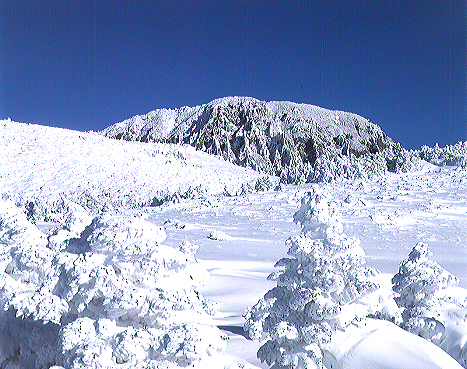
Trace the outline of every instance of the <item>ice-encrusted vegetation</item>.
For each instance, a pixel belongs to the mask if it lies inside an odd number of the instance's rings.
[[[458,166],[463,168],[467,168],[467,141],[465,142],[459,142],[454,145],[448,145],[444,148],[440,148],[436,143],[434,147],[423,146],[418,152],[422,159],[436,165],[441,166]]]
[[[338,155],[331,159],[321,156],[315,161],[313,165],[308,164],[296,167],[288,168],[281,177],[281,181],[285,183],[310,183],[329,182],[347,180],[364,180],[380,178],[389,172],[400,173],[416,172],[422,168],[422,161],[416,152],[405,150],[400,144],[396,144],[392,148],[384,150],[378,153],[370,153],[357,157],[353,155]]]
[[[343,231],[343,226],[328,194],[316,189],[303,198],[301,207],[294,216],[295,221],[301,225],[303,234],[287,239],[289,258],[283,258],[276,263],[276,267],[281,267],[285,270],[270,275],[269,279],[277,281],[277,286],[266,293],[264,297],[246,313],[245,329],[253,339],[267,340],[258,351],[258,357],[270,365],[291,368],[324,368],[323,358],[333,355],[326,352],[326,345],[330,343],[334,332],[343,330],[355,321],[359,321],[369,316],[383,317],[395,321],[399,317],[396,305],[390,297],[379,294],[377,298],[363,299],[380,288],[374,277],[378,273],[375,269],[364,267],[364,252],[359,245],[359,239],[347,236]]]
[[[410,252],[407,259],[401,262],[398,273],[392,279],[393,289],[398,295],[395,299],[397,303],[402,309],[403,322],[401,326],[408,331],[424,338],[439,346],[460,363],[463,367],[467,369],[467,326],[466,322],[467,312],[467,291],[460,291],[453,288],[459,283],[458,279],[435,262],[429,259],[431,253],[427,245],[420,242]]]
[[[367,179],[390,172],[396,173],[418,171],[421,167],[421,158],[433,162],[427,158],[434,155],[422,150],[423,155],[416,151],[408,151],[388,138],[380,128],[358,115],[337,111],[330,111],[316,106],[286,102],[267,102],[245,97],[228,97],[215,100],[207,104],[193,108],[185,107],[178,109],[160,109],[141,116],[136,116],[107,128],[101,133],[107,137],[130,141],[183,143],[191,145],[205,152],[217,155],[228,161],[241,166],[251,168],[259,172],[280,177],[282,183],[291,183],[296,184],[337,180]]]
[[[48,368],[55,365],[67,368],[165,368],[191,365],[222,350],[225,346],[222,334],[210,321],[211,307],[198,291],[197,284],[206,272],[194,260],[195,245],[182,243],[178,251],[163,245],[165,230],[142,219],[119,216],[95,217],[90,224],[80,216],[66,226],[52,229],[47,236],[27,220],[23,212],[10,201],[3,199],[0,203],[0,299],[2,306],[0,313],[0,366],[7,367],[10,362],[17,367]]]
[[[241,166],[251,168],[262,173],[279,177],[286,183],[300,183],[327,180],[329,171],[338,178],[346,178],[351,179],[359,175],[368,176],[382,169],[367,171],[363,163],[361,168],[356,168],[356,160],[346,160],[347,156],[359,157],[369,154],[375,154],[394,147],[394,143],[380,128],[366,119],[355,114],[339,111],[332,111],[315,106],[288,102],[266,102],[246,97],[225,97],[194,108],[185,107],[178,109],[159,109],[142,116],[136,116],[107,128],[101,133],[107,137],[131,141],[152,142],[164,142],[188,144],[208,153],[220,156],[225,160]],[[345,165],[344,171],[334,167]]]

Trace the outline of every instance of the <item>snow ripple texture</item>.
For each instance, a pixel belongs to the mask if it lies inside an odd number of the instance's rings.
[[[28,220],[21,210],[12,201],[0,200],[0,300],[2,307],[0,311],[0,367],[47,368],[54,366],[69,368],[167,368],[191,365],[224,349],[225,345],[221,332],[211,324],[210,315],[214,311],[197,290],[197,284],[207,273],[194,260],[195,245],[183,243],[178,250],[162,245],[166,235],[163,229],[139,218],[127,218],[120,216],[97,217],[91,220],[76,216],[72,227],[56,227],[47,236]]]

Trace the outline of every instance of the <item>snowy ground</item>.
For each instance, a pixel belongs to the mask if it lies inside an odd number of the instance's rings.
[[[95,133],[87,133],[4,121],[0,121],[0,160],[2,164],[0,168],[0,186],[4,187],[3,191],[22,195],[24,199],[40,200],[52,199],[62,194],[94,212],[116,208],[138,207],[142,205],[155,205],[174,198],[194,198],[207,195],[231,194],[242,193],[242,187],[254,187],[260,175],[252,170],[236,167],[216,157],[197,151],[193,147],[161,144],[152,144],[130,143],[107,139]]]
[[[284,242],[288,237],[300,232],[299,227],[293,223],[292,216],[298,208],[303,195],[311,185],[304,185],[299,188],[295,186],[286,186],[280,191],[250,194],[239,197],[223,198],[213,203],[201,201],[166,205],[150,210],[149,220],[157,224],[166,224],[168,239],[174,246],[185,239],[200,246],[197,255],[199,260],[210,272],[211,278],[204,290],[204,295],[219,304],[218,324],[232,334],[229,349],[233,355],[239,356],[260,367],[269,367],[259,362],[255,354],[258,344],[241,337],[242,315],[245,309],[252,306],[268,290],[276,284],[266,280],[267,275],[275,270],[273,263],[286,255],[287,249]],[[342,210],[347,234],[358,236],[367,255],[367,265],[378,269],[384,274],[382,279],[390,289],[390,278],[397,272],[399,264],[417,242],[422,241],[429,244],[434,254],[433,259],[460,279],[460,286],[467,288],[467,182],[465,172],[452,169],[439,169],[428,165],[425,173],[402,175],[392,174],[380,182],[322,185],[334,194],[335,198],[345,200]],[[213,240],[208,237],[212,231],[222,232],[231,237],[225,240]]]
[[[218,305],[214,321],[229,337],[226,352],[247,365],[268,368],[256,358],[256,352],[261,344],[247,339],[243,328],[245,310],[255,304],[276,283],[266,280],[277,260],[286,256],[287,248],[284,243],[287,238],[300,233],[300,228],[293,221],[293,215],[299,207],[301,199],[311,185],[287,186],[275,191],[245,193],[239,196],[222,196],[225,192],[235,194],[254,187],[261,176],[252,171],[236,167],[188,147],[132,143],[109,140],[92,133],[82,133],[3,121],[0,125],[0,192],[26,206],[28,200],[43,204],[64,196],[96,212],[121,213],[129,217],[140,215],[155,225],[164,227],[168,236],[163,244],[177,249],[184,240],[200,246],[195,257],[211,275],[200,292]],[[335,198],[343,216],[346,234],[359,237],[367,256],[367,265],[378,269],[383,273],[380,279],[390,289],[390,278],[397,272],[399,264],[419,240],[429,244],[434,260],[460,279],[460,286],[467,289],[467,172],[453,168],[440,168],[427,164],[422,172],[413,174],[392,174],[374,181],[347,183],[322,184]],[[386,322],[376,321],[337,338],[334,355],[343,368],[457,368],[456,363],[435,346]],[[175,203],[168,201],[159,206],[149,206],[155,200],[176,199]],[[51,223],[36,222],[45,232]]]

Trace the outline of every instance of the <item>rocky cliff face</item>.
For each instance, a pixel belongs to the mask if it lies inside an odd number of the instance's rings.
[[[366,154],[375,154],[395,145],[394,141],[387,136],[378,126],[355,114],[338,111],[332,111],[311,105],[288,102],[266,102],[246,97],[229,97],[215,100],[207,104],[191,108],[187,107],[176,109],[160,109],[141,116],[137,116],[111,126],[101,132],[107,137],[132,141],[173,143],[188,144],[208,153],[222,156],[227,161],[272,175],[283,177],[293,169],[302,168],[314,166],[318,158],[333,159],[337,156],[353,154],[356,158]]]

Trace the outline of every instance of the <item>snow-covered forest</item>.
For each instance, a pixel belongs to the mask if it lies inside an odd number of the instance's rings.
[[[467,368],[467,143],[408,151],[383,134],[380,128],[355,115],[284,103],[269,105],[250,99],[219,99],[210,106],[149,113],[146,134],[169,134],[172,139],[148,140],[128,138],[131,142],[109,138],[94,132],[80,132],[7,121],[0,121],[0,330],[0,368],[334,368],[425,368]],[[132,132],[141,139],[142,118],[136,118],[118,127]],[[296,127],[321,126],[317,116],[329,123],[323,131],[307,136]],[[301,147],[291,139],[299,136],[306,139]],[[171,126],[160,118],[163,114],[171,119]],[[198,125],[198,135],[186,133]]]

